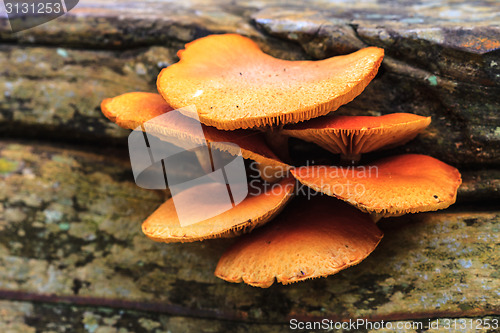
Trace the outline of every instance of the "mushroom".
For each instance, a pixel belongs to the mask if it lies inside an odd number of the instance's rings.
[[[292,177],[283,178],[279,183],[269,186],[258,186],[254,185],[249,187],[249,195],[240,203],[228,211],[224,209],[225,201],[223,200],[225,193],[221,193],[221,187],[213,186],[214,184],[203,184],[189,189],[168,200],[157,209],[142,225],[143,233],[152,240],[169,243],[174,242],[191,242],[210,238],[231,237],[250,231],[274,218],[284,207],[292,197],[296,179]],[[180,202],[197,203],[196,209],[191,210],[192,216],[188,217],[197,220],[202,220],[205,215],[206,211],[212,211],[221,205],[223,213],[198,223],[182,226],[175,209],[174,200],[176,205]],[[197,199],[200,193],[212,193],[211,200],[207,202],[201,202]]]
[[[268,147],[262,133],[250,130],[222,131],[212,127],[201,125],[203,136],[198,130],[200,125],[198,121],[180,113],[168,119],[168,122],[159,116],[174,110],[160,95],[154,93],[138,92],[131,92],[112,98],[105,99],[101,104],[101,108],[105,116],[122,127],[130,129],[141,128],[146,131],[144,126],[147,122],[147,131],[175,145],[183,146],[183,142],[205,144],[210,148],[214,148],[234,154],[238,154],[240,149],[235,150],[236,145],[241,148],[242,158],[251,159],[259,163],[260,174],[264,179],[271,182],[275,181],[274,175],[283,175],[289,170],[290,166],[280,160]],[[210,162],[203,150],[194,150],[203,168],[211,172]]]
[[[101,104],[101,110],[105,116],[120,127],[133,130],[141,126],[146,122],[154,118],[173,110],[173,108],[164,101],[162,97],[158,94],[146,92],[133,92],[129,93],[126,93],[113,98],[104,99]]]
[[[413,213],[445,209],[455,202],[457,190],[461,183],[461,176],[457,169],[430,156],[414,154],[407,154],[383,159],[371,165],[354,167],[319,166],[304,166],[291,171],[298,181],[315,190],[345,201],[363,211],[374,214],[379,217],[398,216],[408,213]]]
[[[271,223],[250,234],[244,236],[230,247],[221,257],[215,271],[215,276],[230,282],[244,282],[253,286],[266,288],[272,285],[275,279],[282,284],[286,284],[312,278],[323,277],[334,274],[346,268],[357,264],[367,257],[376,247],[382,238],[383,234],[371,220],[369,216],[339,201],[328,197],[314,197],[309,201],[305,198],[299,198],[295,199],[290,209],[281,214]]]
[[[430,124],[432,118],[406,113],[395,113],[377,117],[369,116],[329,116],[317,118],[298,124],[285,126],[282,132],[284,134],[317,144],[323,148],[333,153],[341,153],[341,161],[350,163],[358,163],[362,153],[367,153],[382,148],[390,148],[404,144],[414,138]]]
[[[207,170],[206,179],[217,170],[224,174],[224,181],[210,183],[182,181],[168,185],[174,195],[158,208],[142,225],[143,232],[153,240],[164,242],[189,242],[213,238],[235,236],[260,226],[277,216],[275,221],[236,241],[219,260],[215,275],[230,282],[245,282],[253,286],[268,287],[276,280],[284,284],[334,274],[363,260],[373,251],[383,236],[369,216],[377,218],[448,208],[455,200],[461,177],[458,170],[429,156],[409,154],[387,158],[370,165],[338,167],[317,165],[292,168],[275,155],[288,156],[286,138],[293,136],[316,143],[330,151],[342,154],[343,161],[358,162],[362,153],[403,144],[413,138],[430,123],[430,118],[409,114],[394,114],[378,117],[325,117],[310,119],[326,115],[359,95],[376,74],[383,57],[383,49],[369,47],[348,55],[317,61],[288,61],[274,58],[262,52],[252,40],[238,35],[228,34],[208,36],[187,44],[185,49],[178,52],[179,62],[162,70],[157,81],[158,93],[130,93],[102,101],[102,111],[108,118],[125,128],[141,130],[188,150],[199,146],[208,147],[204,154],[197,152],[200,163]],[[215,149],[256,161],[265,180],[276,183],[248,184],[245,173],[237,174],[239,182],[227,182],[226,164],[216,160],[209,150]],[[277,215],[290,200],[296,184],[289,171],[303,184],[327,196],[296,199],[289,210]],[[328,195],[354,205],[358,210]],[[230,200],[220,200],[227,195]]]
[[[256,43],[250,39],[236,34],[209,35],[186,44],[185,49],[178,52],[179,62],[163,69],[158,77],[157,88],[168,104],[175,108],[195,105],[202,123],[223,130],[258,128],[267,132],[268,142],[275,152],[286,158],[288,154],[286,139],[280,136],[279,129],[283,124],[295,123],[328,114],[357,97],[375,76],[382,61],[384,53],[383,48],[369,47],[350,54],[317,61],[290,61],[275,58],[262,52]]]

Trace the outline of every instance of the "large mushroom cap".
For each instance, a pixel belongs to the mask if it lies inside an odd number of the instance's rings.
[[[156,241],[165,242],[191,242],[210,238],[229,237],[248,232],[269,221],[282,210],[292,196],[295,183],[294,177],[288,177],[278,183],[268,187],[258,187],[254,185],[250,186],[249,195],[240,203],[233,208],[211,218],[186,226],[181,226],[172,197],[157,209],[142,225],[142,229],[146,236]],[[175,201],[185,202],[193,206],[192,218],[199,220],[208,211],[212,211],[227,204],[224,200],[226,193],[218,193],[227,190],[213,184],[203,184],[189,189],[179,194]],[[211,193],[210,202],[202,202],[198,200],[200,192]]]
[[[244,282],[251,285],[265,288],[271,286],[275,279],[281,283],[286,284],[312,278],[321,277],[334,274],[341,270],[359,263],[373,251],[381,239],[383,235],[367,214],[362,213],[351,207],[335,199],[324,197],[314,197],[309,201],[304,198],[297,199],[290,208],[271,223],[260,229],[243,237],[225,252],[218,263],[215,273],[218,277],[230,282]]]
[[[326,114],[349,102],[361,93],[368,84],[375,76],[383,58],[384,50],[372,46],[348,55],[340,56],[318,61],[289,61],[274,58],[262,52],[254,41],[242,36],[233,34],[207,36],[187,44],[185,50],[178,53],[181,61],[162,70],[157,81],[158,91],[172,107],[178,108],[193,104],[197,107],[200,119],[204,124],[227,130],[278,125],[298,122]]]
[[[123,128],[134,129],[147,123],[147,131],[151,130],[153,135],[163,138],[172,143],[181,144],[186,141],[202,144],[206,143],[217,149],[231,153],[238,154],[239,150],[233,151],[236,145],[227,145],[226,142],[235,144],[241,148],[241,153],[243,158],[254,160],[266,166],[287,170],[289,166],[281,161],[268,147],[263,134],[257,131],[244,130],[232,131],[223,131],[210,127],[201,125],[203,132],[198,131],[200,124],[196,120],[178,113],[174,117],[170,117],[168,121],[159,116],[174,110],[159,94],[140,92],[131,92],[112,98],[105,99],[101,104],[101,108],[105,116]]]
[[[429,156],[413,154],[407,154],[383,159],[371,165],[352,167],[318,166],[306,166],[292,170],[293,175],[303,184],[317,191],[336,197],[349,203],[366,212],[374,213],[380,216],[398,216],[403,214],[437,210],[446,208],[455,202],[457,190],[461,183],[461,176],[457,169]]]
[[[287,135],[299,138],[303,140],[315,143],[327,150],[336,153],[340,153],[346,156],[355,156],[360,154],[370,152],[382,148],[387,148],[404,144],[414,138],[431,123],[431,118],[407,113],[395,113],[377,117],[367,116],[329,116],[313,119],[299,124],[289,125],[284,128],[282,132]]]

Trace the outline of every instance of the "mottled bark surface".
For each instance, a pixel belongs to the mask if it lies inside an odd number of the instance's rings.
[[[69,14],[47,24],[15,34],[10,33],[7,20],[0,15],[0,300],[0,332],[194,332],[264,332],[287,331],[289,318],[342,320],[364,318],[395,323],[416,320],[424,324],[437,317],[443,332],[447,319],[500,319],[499,277],[500,121],[500,48],[499,5],[494,1],[459,2],[431,1],[368,1],[360,3],[319,1],[245,1],[195,0],[190,2],[83,0]],[[212,275],[219,256],[233,240],[216,240],[190,244],[158,244],[147,239],[140,231],[140,224],[164,199],[164,193],[142,190],[133,183],[126,147],[127,133],[103,117],[98,106],[102,99],[131,91],[155,91],[155,78],[162,68],[177,61],[176,52],[188,41],[213,33],[237,32],[255,39],[268,54],[287,59],[318,59],[351,52],[367,45],[383,47],[387,53],[379,73],[363,94],[337,112],[344,114],[378,115],[402,111],[432,116],[433,122],[426,132],[404,147],[365,156],[367,161],[404,151],[429,154],[460,168],[464,181],[455,206],[446,211],[391,218],[378,222],[386,235],[374,253],[359,265],[328,278],[312,280],[287,286],[275,285],[266,290],[223,282]],[[332,156],[310,145],[293,140],[295,157],[332,161]]]
[[[285,324],[290,318],[318,319],[325,317],[334,319],[363,318],[393,320],[491,315],[498,313],[499,268],[498,233],[500,214],[496,212],[460,211],[420,214],[383,220],[379,223],[385,234],[384,240],[372,255],[361,264],[327,279],[318,279],[287,286],[276,285],[267,290],[227,283],[214,277],[213,272],[219,256],[233,240],[218,240],[187,244],[161,244],[150,241],[140,232],[140,222],[162,202],[162,194],[140,189],[132,182],[128,163],[118,159],[103,158],[110,153],[97,150],[93,153],[26,142],[5,142],[0,145],[1,179],[3,184],[0,194],[0,296],[9,299],[48,302],[64,302],[80,305],[124,308],[131,310],[156,311],[171,315],[213,319],[225,319],[244,322]]]
[[[176,317],[163,314],[155,314],[139,311],[126,311],[107,308],[65,306],[57,304],[46,304],[11,301],[0,301],[0,312],[3,320],[0,324],[1,332],[21,332],[25,333],[44,332],[70,332],[81,333],[85,332],[110,333],[118,332],[122,333],[149,332],[159,333],[176,332],[231,332],[240,333],[252,331],[263,333],[288,331],[288,325],[276,324],[247,323],[195,318]],[[446,332],[451,330],[442,329],[457,322],[457,327],[463,322],[468,323],[472,318],[425,318],[414,322],[404,321],[390,321],[390,325],[424,325],[430,322],[442,328],[441,330],[434,330],[431,332]],[[395,330],[383,329],[361,329],[356,332],[374,332],[391,333]],[[485,316],[477,319],[485,322],[494,320],[499,318],[494,316]],[[469,332],[471,329],[454,329],[453,332]],[[420,332],[423,330],[409,329],[406,332]],[[298,329],[294,332],[306,332],[311,330]]]

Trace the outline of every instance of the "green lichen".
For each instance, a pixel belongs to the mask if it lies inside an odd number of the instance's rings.
[[[433,75],[427,78],[427,79],[429,82],[431,86],[437,86],[438,82],[437,81],[437,77]]]
[[[67,58],[68,57],[68,53],[65,49],[61,48],[58,48],[57,50],[57,54],[64,58]]]
[[[9,160],[4,158],[0,158],[0,174],[7,174],[15,171],[18,167],[18,162]]]
[[[70,225],[67,223],[60,223],[59,225],[59,229],[62,231],[68,231],[70,229]]]

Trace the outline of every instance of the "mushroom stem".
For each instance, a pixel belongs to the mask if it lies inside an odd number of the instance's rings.
[[[219,165],[225,165],[224,161],[220,159],[220,154],[212,154],[212,148],[211,144],[207,142],[208,150],[204,149],[195,149],[194,151],[198,161],[203,171],[208,175],[212,175],[212,174]],[[287,173],[282,166],[273,166],[260,163],[255,161],[252,163],[256,163],[256,169],[260,178],[265,181],[269,183],[274,183],[284,178],[287,174]]]
[[[384,216],[384,214],[382,213],[377,213],[373,212],[375,213],[370,213],[370,216],[374,223],[376,223],[381,220]]]
[[[341,154],[340,159],[341,164],[344,165],[356,165],[360,161],[361,155],[362,154],[355,154],[350,153],[346,154]]]
[[[274,166],[266,165],[256,162],[260,178],[269,183],[274,183],[278,181],[284,177],[285,175],[283,168],[280,166]]]
[[[276,127],[272,127],[265,131],[266,142],[274,153],[284,162],[289,163],[290,161],[288,142],[289,137],[281,133],[283,125]]]
[[[210,174],[214,171],[212,161],[210,155],[207,151],[200,149],[195,149],[195,153],[199,163],[205,173]]]

